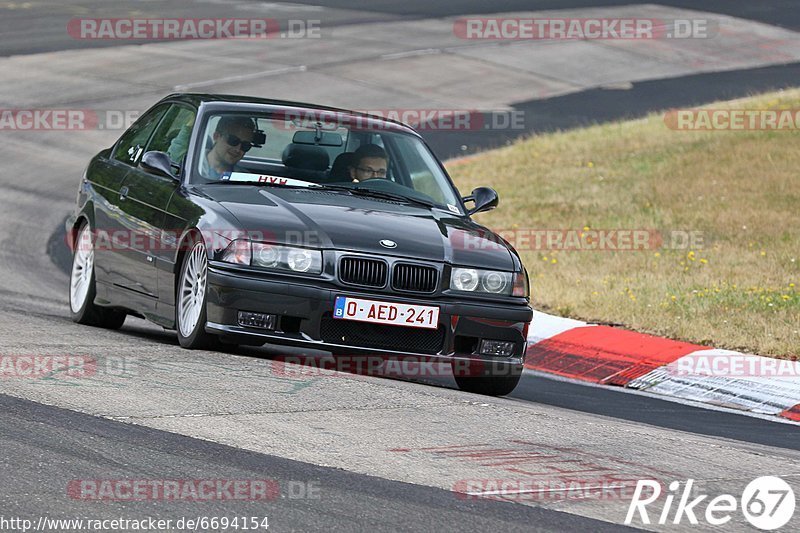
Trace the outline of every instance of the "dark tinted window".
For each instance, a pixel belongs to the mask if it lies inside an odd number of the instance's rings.
[[[161,105],[141,117],[120,139],[114,151],[114,159],[133,165],[137,164],[140,159],[149,138],[152,133],[168,108],[168,105]]]

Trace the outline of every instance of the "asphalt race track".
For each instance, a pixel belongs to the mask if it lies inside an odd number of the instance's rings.
[[[694,479],[705,495],[739,494],[753,478],[780,474],[800,491],[800,440],[796,425],[528,375],[510,398],[486,398],[457,391],[450,376],[409,380],[288,370],[271,359],[276,355],[301,351],[243,348],[227,352],[190,352],[179,348],[175,334],[130,316],[121,331],[111,332],[72,324],[67,301],[69,253],[64,243],[63,222],[73,203],[82,170],[91,156],[114,141],[122,131],[0,131],[0,223],[0,354],[88,357],[99,362],[95,373],[79,378],[55,374],[44,379],[0,378],[0,519],[81,519],[268,516],[271,531],[614,531],[622,529],[631,495],[611,492],[599,498],[564,496],[564,483],[656,479],[666,484]],[[359,60],[401,51],[390,32],[367,39],[375,24],[418,24],[422,42],[429,19],[471,13],[589,8],[612,9],[623,3],[597,0],[468,2],[371,2],[366,10],[356,1],[279,3],[186,0],[113,3],[91,0],[58,2],[0,2],[0,108],[142,110],[183,83],[195,90],[288,94],[323,103],[349,102],[355,85],[326,83],[344,68],[325,54],[346,53]],[[798,83],[797,61],[734,65],[724,72],[701,70],[650,80],[634,80],[626,90],[597,86],[558,88],[540,97],[498,97],[497,107],[522,110],[534,119],[523,132],[429,133],[430,144],[444,157],[503,143],[512,137],[747,94]],[[248,43],[160,43],[139,47],[127,42],[76,41],[65,34],[66,21],[74,17],[174,16],[223,17],[232,15],[319,19],[344,33],[333,52],[322,41],[304,72],[314,83],[299,85],[299,72],[237,82],[231,65],[268,72],[295,65],[293,43],[279,42],[262,55],[253,55]],[[267,480],[277,490],[270,498],[189,500],[152,497],[141,501],[94,499],[73,489],[85,480]],[[714,0],[699,7],[688,1],[664,1],[665,9],[699,9],[779,27],[779,31],[800,31],[800,10],[789,0],[755,2]],[[541,480],[549,489],[478,498],[464,497],[453,490],[524,478]],[[421,104],[420,93],[409,90],[386,95],[373,85],[361,82],[358,96],[374,106]],[[685,519],[681,524],[632,525],[655,531],[713,530],[707,523],[692,527]],[[740,512],[723,528],[727,531],[753,531]],[[534,80],[520,75],[521,87]]]
[[[357,0],[326,0],[283,3],[170,0],[153,0],[142,2],[126,0],[110,3],[103,0],[64,0],[58,3],[46,2],[3,2],[6,6],[0,25],[3,55],[26,54],[86,46],[119,46],[117,41],[76,41],[64,32],[64,22],[70,18],[84,16],[99,18],[109,16],[159,16],[164,17],[185,16],[188,10],[193,17],[225,17],[233,14],[267,12],[267,16],[281,15],[286,18],[320,15],[326,26],[362,23],[370,21],[384,21],[503,12],[551,10],[569,8],[587,8],[652,3],[634,0],[499,0],[492,2],[481,0],[445,0],[437,2],[414,0],[399,2],[388,0],[370,1],[366,10],[364,2]],[[767,0],[756,2],[745,0],[709,0],[700,4],[689,0],[664,0],[661,5],[704,10],[753,20],[791,29],[800,29],[800,12],[793,0]]]
[[[106,505],[92,510],[93,518],[114,518],[123,513],[137,517],[268,515],[272,526],[297,530],[352,529],[380,531],[465,529],[469,528],[515,530],[528,523],[533,531],[591,529],[597,531],[613,531],[613,525],[556,511],[487,500],[453,500],[452,493],[440,489],[418,486],[237,449],[147,428],[140,428],[0,395],[2,425],[9,430],[2,435],[2,448],[21,461],[3,465],[3,478],[10,480],[0,498],[5,516],[37,516],[42,514],[43,499],[47,498],[46,511],[52,517],[75,514],[74,501],[62,502],[60,491],[42,492],[42,486],[63,487],[100,464],[122,479],[141,477],[143,472],[156,472],[170,479],[194,478],[198,472],[211,479],[261,479],[267,476],[282,485],[300,481],[325,490],[324,497],[312,501],[291,494],[277,505],[258,502],[188,502],[170,507],[168,511],[149,502],[121,505]],[[34,474],[23,478],[15,473],[21,469]],[[37,499],[20,498],[19,494],[39,494]]]

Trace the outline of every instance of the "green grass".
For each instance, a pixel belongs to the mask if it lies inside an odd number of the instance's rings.
[[[663,114],[654,114],[644,119],[607,124],[528,138],[513,145],[447,164],[460,190],[465,193],[482,184],[496,188],[501,197],[499,209],[475,217],[481,223],[495,230],[524,229],[652,229],[668,236],[672,230],[692,232],[702,238],[702,244],[691,248],[660,247],[636,251],[573,251],[542,249],[519,250],[531,276],[533,307],[582,320],[617,323],[639,331],[731,349],[781,357],[800,355],[800,132],[675,131],[666,126]],[[800,109],[800,90],[790,90],[707,107]]]

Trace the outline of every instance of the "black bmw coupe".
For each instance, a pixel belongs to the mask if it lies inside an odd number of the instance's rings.
[[[463,198],[438,160],[415,130],[398,122],[335,108],[290,102],[222,95],[174,94],[158,102],[114,143],[91,160],[80,184],[76,209],[66,223],[74,254],[69,295],[72,318],[82,324],[118,329],[130,313],[176,331],[183,348],[213,348],[221,342],[248,345],[279,344],[319,349],[339,354],[377,354],[469,363],[470,372],[454,373],[460,389],[490,395],[510,394],[521,376],[530,319],[528,277],[517,253],[505,240],[473,221],[470,215],[496,207],[499,198],[493,189],[482,187]]]

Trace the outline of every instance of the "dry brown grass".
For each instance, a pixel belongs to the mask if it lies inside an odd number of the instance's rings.
[[[702,232],[703,246],[682,249],[662,248],[640,251],[609,251],[519,250],[531,276],[532,302],[537,309],[583,320],[618,323],[632,329],[683,340],[766,355],[785,357],[800,355],[800,131],[757,132],[686,132],[667,129],[661,113],[643,119],[533,137],[511,146],[447,165],[462,193],[484,184],[495,187],[501,197],[500,208],[476,217],[479,222],[493,229],[655,229],[666,235],[673,230]],[[708,107],[800,109],[800,90],[791,90]]]

